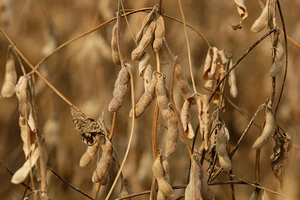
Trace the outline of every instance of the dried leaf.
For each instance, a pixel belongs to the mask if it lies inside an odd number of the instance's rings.
[[[248,14],[247,9],[245,5],[244,0],[234,0],[237,7],[237,10],[239,14],[241,20],[243,20],[248,17]]]
[[[273,136],[273,138],[275,141],[275,146],[274,146],[272,155],[270,157],[271,165],[273,172],[275,176],[279,181],[282,188],[283,182],[283,177],[285,173],[285,169],[287,168],[289,162],[288,155],[289,150],[292,145],[291,138],[288,133],[287,133],[279,127],[278,127]]]
[[[28,158],[21,168],[17,170],[15,174],[13,176],[11,180],[12,183],[17,184],[18,184],[25,180],[29,173],[31,169],[36,163],[40,155],[40,150],[37,148],[36,148],[31,157]]]
[[[73,120],[74,125],[76,130],[77,131],[81,134],[83,138],[83,142],[87,144],[88,145],[93,145],[96,141],[95,136],[98,134],[104,134],[104,130],[102,129],[101,125],[97,123],[94,119],[90,118],[87,118],[85,114],[80,111],[76,106],[72,105],[71,108],[71,113]]]

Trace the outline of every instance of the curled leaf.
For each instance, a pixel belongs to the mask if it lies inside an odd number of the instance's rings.
[[[288,155],[288,153],[291,147],[292,141],[291,143],[291,138],[288,133],[283,130],[279,127],[278,127],[274,134],[273,138],[275,142],[275,146],[273,148],[273,152],[270,157],[271,165],[273,172],[275,176],[279,181],[282,188],[283,182],[283,178],[284,174],[289,162]]]

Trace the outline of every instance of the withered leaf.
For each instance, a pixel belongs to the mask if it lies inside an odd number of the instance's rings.
[[[101,125],[97,123],[98,122],[91,118],[87,118],[85,114],[79,110],[76,106],[72,105],[71,108],[71,113],[76,131],[80,132],[83,138],[82,139],[85,144],[90,145],[94,145],[96,141],[95,136],[98,134],[104,134],[104,130],[102,129]]]
[[[271,165],[272,169],[275,176],[279,181],[280,182],[280,186],[282,187],[284,174],[289,162],[288,155],[288,153],[292,145],[291,138],[288,133],[287,133],[279,127],[278,127],[273,136],[273,140],[274,139],[276,144],[275,145],[273,149],[273,155],[272,153],[270,157]]]

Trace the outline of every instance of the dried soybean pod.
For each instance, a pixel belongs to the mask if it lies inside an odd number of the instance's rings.
[[[263,147],[269,140],[269,139],[271,136],[275,131],[277,127],[277,126],[276,122],[275,117],[272,112],[271,108],[267,106],[265,110],[265,123],[261,136],[258,138],[257,139],[253,145],[253,147],[251,148],[258,149],[259,149]]]
[[[118,37],[120,40],[120,36],[121,34],[119,28],[119,20],[117,20],[117,23],[113,26],[112,33],[111,45],[112,53],[112,58],[113,62],[117,65],[120,65],[121,63],[119,52],[118,45]]]
[[[268,14],[269,0],[267,0],[266,3],[266,4],[261,14],[257,20],[256,18],[256,20],[251,27],[251,32],[255,32],[256,33],[261,31],[267,26],[268,22]]]
[[[177,82],[177,84],[181,92],[181,93],[184,97],[186,99],[191,96],[192,96],[193,93],[191,88],[188,83],[185,77],[181,67],[178,62],[177,64],[176,62],[175,69],[175,74]]]
[[[115,83],[113,94],[114,98],[111,101],[108,107],[108,110],[112,112],[115,112],[120,109],[126,96],[127,95],[130,84],[130,75],[128,71],[129,70],[131,70],[130,64],[126,63],[122,67],[118,75],[117,79]]]
[[[156,91],[157,98],[158,104],[161,110],[167,110],[169,108],[169,104],[170,102],[168,97],[167,90],[165,84],[165,75],[163,73],[159,72],[154,72],[154,75],[157,80]]]
[[[138,102],[135,107],[135,118],[137,118],[141,116],[149,106],[154,98],[155,96],[155,90],[157,82],[156,78],[153,77],[148,86],[146,89],[145,93],[143,94]],[[132,110],[130,113],[130,116],[132,116]]]
[[[149,64],[148,64],[144,72],[144,77],[143,75],[144,83],[144,90],[145,88],[145,91],[148,86],[152,78],[153,73],[152,66]]]
[[[15,92],[15,87],[17,80],[17,74],[15,68],[15,62],[12,54],[8,51],[7,59],[6,60],[6,64],[5,69],[6,67],[4,79],[1,91],[1,97],[4,98],[11,97]]]
[[[213,56],[212,59],[212,63],[209,74],[211,74],[213,76],[215,74],[217,67],[218,60],[219,56],[219,52],[217,48],[216,47],[212,47]]]
[[[205,150],[208,150],[208,141],[210,130],[210,124],[209,105],[209,99],[208,95],[203,95],[199,93],[198,92],[195,96],[197,105],[198,115],[198,119],[200,127],[200,134],[202,139],[202,143]]]
[[[105,180],[105,177],[109,169],[112,159],[113,150],[113,146],[111,142],[110,142],[108,138],[105,138],[105,143],[101,145],[102,150],[102,154],[101,157],[98,162],[97,165],[96,169],[93,175],[92,180],[94,182],[100,182],[103,180]]]
[[[194,131],[191,124],[189,120],[189,111],[192,104],[195,100],[193,96],[192,96],[188,98],[184,101],[181,111],[181,121],[183,126],[184,132],[188,139],[193,139],[195,135]]]
[[[233,68],[233,63],[231,58],[230,60],[229,69],[231,69],[232,69],[231,72],[229,73],[228,82],[228,83],[230,87],[230,93],[232,97],[236,98],[238,94],[238,92],[236,84],[236,78],[235,71],[236,70],[231,68]]]
[[[161,49],[163,41],[163,39],[165,36],[165,27],[164,20],[162,15],[159,15],[156,21],[156,28],[154,34],[155,40],[154,38],[153,47],[154,51],[157,51]]]
[[[204,68],[203,79],[205,86],[206,87],[210,88],[213,87],[213,83],[212,76],[210,72],[212,65],[213,53],[213,49],[211,46],[208,50],[205,61]]]
[[[155,5],[150,13],[146,15],[143,19],[142,26],[140,30],[138,32],[136,36],[136,42],[139,43],[143,35],[144,29],[148,26],[150,22],[154,20],[154,15],[157,11],[158,9],[157,5]]]
[[[28,86],[29,78],[26,76],[20,76],[18,82],[15,87],[16,95],[18,99],[19,103],[19,110],[20,114],[24,117],[29,114],[30,110],[28,109],[30,109],[29,105],[30,107],[27,91],[28,93]]]
[[[276,53],[275,58],[272,65],[271,66],[269,73],[271,77],[274,77],[278,75],[281,70],[282,66],[282,64],[284,56],[284,50],[280,42],[278,42],[276,49]]]
[[[86,167],[90,165],[94,160],[99,149],[100,145],[100,136],[98,135],[95,137],[97,141],[96,141],[94,145],[90,146],[88,146],[86,151],[82,156],[79,163],[80,167]]]
[[[170,184],[165,180],[164,176],[164,172],[162,164],[162,156],[160,151],[157,157],[154,162],[152,167],[153,175],[157,181],[158,186],[158,190],[163,194],[163,196],[167,198],[172,196],[173,194],[173,190]]]
[[[223,124],[219,130],[217,134],[216,141],[216,146],[218,157],[219,162],[221,167],[222,167],[225,172],[229,172],[231,170],[232,166],[231,161],[228,155],[227,146],[227,145],[229,138],[229,133],[226,127],[225,128],[225,124]]]
[[[202,200],[201,193],[200,194],[201,189],[200,172],[200,167],[196,162],[196,156],[194,153],[193,158],[191,161],[190,175],[189,182],[186,188],[185,193],[185,199],[190,200],[199,199],[197,200]]]
[[[131,55],[132,59],[133,60],[138,61],[136,60],[140,60],[144,53],[145,48],[148,46],[151,41],[153,37],[153,34],[155,30],[156,26],[156,21],[151,21],[149,25],[138,46],[133,50]]]
[[[179,136],[178,125],[178,121],[176,116],[174,112],[171,111],[170,113],[171,113],[168,119],[168,125],[167,140],[165,148],[165,157],[168,158],[172,157],[176,152],[177,148],[177,143]]]
[[[141,58],[138,65],[139,67],[139,73],[140,77],[144,77],[144,73],[146,69],[146,68],[148,65],[148,63],[150,59],[150,56],[146,51]]]

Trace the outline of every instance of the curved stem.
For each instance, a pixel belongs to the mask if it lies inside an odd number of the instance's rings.
[[[184,13],[182,8],[181,1],[182,0],[178,0],[178,2],[181,14],[183,20],[185,36],[186,40],[188,54],[188,58],[190,71],[192,84],[194,92],[197,93],[197,89],[196,89],[194,77],[193,72],[192,62],[191,55],[189,40],[188,34],[187,31],[187,27]]]

